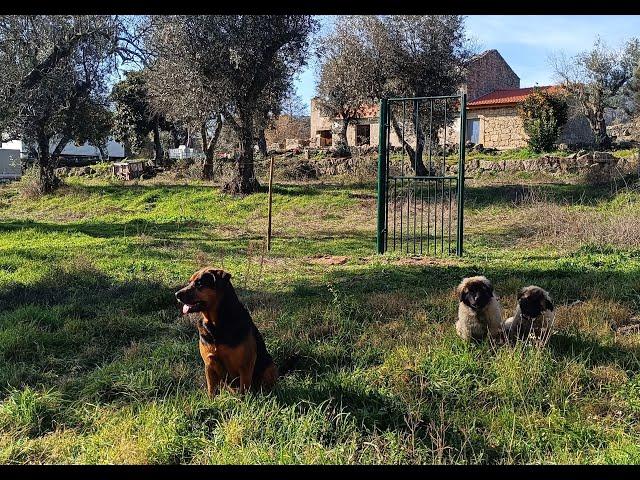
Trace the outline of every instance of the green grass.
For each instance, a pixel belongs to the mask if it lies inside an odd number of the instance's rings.
[[[499,177],[468,182],[465,256],[412,264],[396,254],[375,257],[375,182],[284,184],[275,186],[273,250],[262,256],[267,194],[263,192],[241,198],[226,196],[212,183],[177,183],[158,179],[121,186],[103,180],[71,178],[59,192],[37,199],[23,199],[16,184],[0,187],[0,463],[640,463],[640,335],[616,336],[610,326],[640,312],[640,249],[622,229],[604,240],[596,231],[566,229],[550,235],[543,219],[562,212],[566,223],[606,218],[622,220],[639,216],[640,194],[637,182],[596,187],[573,183],[535,183],[533,179]],[[277,363],[297,359],[272,393],[242,396],[225,391],[212,400],[207,399],[195,328],[179,314],[173,294],[196,268],[207,263],[225,268],[261,331]],[[464,345],[453,329],[457,306],[453,290],[463,275],[486,274],[496,287],[506,314],[514,308],[517,288],[534,283],[549,289],[557,305],[557,331],[546,349]],[[346,264],[329,266],[313,262],[320,255],[347,255]]]

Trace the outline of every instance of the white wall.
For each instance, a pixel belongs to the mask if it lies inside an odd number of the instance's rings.
[[[86,142],[83,145],[77,146],[71,140],[65,147],[62,152],[63,155],[74,156],[101,156],[98,148]],[[113,140],[108,140],[107,145],[107,150],[109,157],[124,158],[124,146],[120,143]],[[18,150],[22,153],[21,157],[25,158],[28,151],[27,145],[23,144],[22,140],[13,140],[9,142],[2,143],[2,149],[9,149]],[[52,141],[50,144],[50,152],[54,151],[57,145],[57,141]]]
[[[20,155],[20,150],[16,149],[10,149],[2,148],[0,151],[0,178],[6,179],[7,178],[20,178],[22,174],[22,171]]]

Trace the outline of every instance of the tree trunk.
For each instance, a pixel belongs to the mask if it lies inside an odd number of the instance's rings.
[[[128,138],[124,140],[123,139],[124,154],[125,158],[131,157],[132,155],[131,143],[129,139]]]
[[[98,147],[100,154],[100,160],[103,161],[108,161],[109,159],[108,150],[106,146],[104,145],[99,145]]]
[[[335,155],[342,156],[348,156],[350,152],[347,135],[347,131],[350,120],[348,119],[343,119],[340,124],[338,128],[332,129],[335,134],[335,139],[333,142],[333,148],[335,152]]]
[[[255,177],[253,147],[254,143],[253,128],[253,122],[249,113],[245,118],[241,118],[236,130],[240,140],[239,145],[239,151],[236,157],[236,172],[234,178],[223,186],[222,191],[233,194],[247,194],[255,192],[259,189],[259,183]]]
[[[154,166],[162,164],[163,155],[163,151],[161,143],[160,136],[159,122],[157,119],[154,123],[153,133],[154,141]]]
[[[606,131],[606,125],[604,117],[604,112],[600,111],[596,111],[593,115],[593,121],[592,119],[591,124],[594,134],[595,140],[595,144],[596,148],[601,149],[607,149],[611,147],[611,140]]]
[[[171,130],[171,134],[173,143],[173,148],[177,148],[180,146],[180,142],[179,133],[176,127],[172,126]]]
[[[257,142],[260,153],[266,158],[268,154],[267,148],[267,144],[265,134],[265,130],[260,128],[258,136],[258,142]]]
[[[201,126],[201,133],[205,158],[205,162],[203,168],[203,180],[212,180],[214,171],[214,154],[216,145],[222,129],[222,120],[219,114],[217,118],[216,126],[211,139],[208,139],[206,125],[206,121]]]
[[[404,148],[409,157],[410,164],[416,176],[427,176],[429,173],[423,162],[422,157],[425,141],[424,133],[421,131],[417,132],[418,141],[415,150],[405,138],[403,139],[402,132],[396,118],[391,118],[392,124],[397,137],[403,142]]]
[[[38,153],[39,175],[39,186],[40,192],[44,194],[53,192],[52,191],[56,188],[58,184],[53,167],[49,150],[49,138],[43,134],[39,136],[38,143]]]

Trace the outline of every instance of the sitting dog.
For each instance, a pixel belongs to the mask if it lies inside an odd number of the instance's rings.
[[[199,336],[199,350],[205,365],[205,375],[209,397],[213,397],[224,379],[239,380],[239,392],[245,392],[249,387],[269,389],[275,384],[278,374],[277,369],[270,354],[268,353],[262,336],[253,322],[250,314],[238,298],[230,280],[231,275],[223,270],[207,267],[199,270],[192,275],[187,286],[175,293],[176,297],[182,305],[182,314],[200,312],[201,316],[197,325]]]
[[[504,326],[505,333],[510,342],[513,343],[519,339],[526,340],[531,333],[538,340],[546,341],[550,334],[554,318],[554,306],[549,293],[540,287],[532,285],[520,290],[517,299],[518,303],[514,315],[505,321]]]
[[[476,276],[463,279],[456,289],[460,301],[458,311],[458,319],[455,325],[458,335],[465,340],[481,341],[488,335],[497,340],[502,340],[502,325],[501,308],[490,281],[485,276]]]

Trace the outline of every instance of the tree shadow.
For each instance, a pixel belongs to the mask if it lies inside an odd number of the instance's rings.
[[[30,220],[3,220],[0,224],[0,232],[13,232],[28,229],[33,229],[44,234],[53,232],[66,233],[79,233],[96,238],[110,238],[145,235],[151,236],[161,239],[172,239],[179,235],[181,239],[202,239],[202,234],[185,237],[185,232],[196,232],[209,224],[195,220],[188,220],[181,222],[173,222],[159,223],[154,221],[138,219],[134,219],[123,222],[111,221],[89,221],[62,223],[43,222]]]
[[[637,348],[629,347],[625,347],[618,344],[604,344],[596,340],[589,335],[578,331],[568,332],[564,331],[555,333],[549,340],[547,346],[554,358],[564,360],[574,360],[579,359],[585,362],[588,367],[592,367],[604,365],[615,364],[624,371],[629,371],[636,372],[640,371],[640,361]]]
[[[555,202],[560,202],[575,205],[592,205],[599,201],[613,198],[620,191],[610,184],[595,185],[584,183],[571,184],[558,182],[532,185],[508,184],[481,186],[466,186],[465,191],[465,198],[466,206],[474,208],[481,208],[498,205],[503,206],[512,206],[516,208],[519,203],[533,195],[535,198],[540,197]]]
[[[0,287],[0,359],[0,383],[6,386],[39,385],[48,388],[59,384],[60,379],[72,373],[79,375],[118,358],[124,347],[132,343],[161,338],[176,329],[164,319],[169,311],[178,312],[173,293],[178,287],[171,288],[159,282],[148,280],[117,281],[89,265],[54,267],[44,278],[28,285],[15,282]]]

